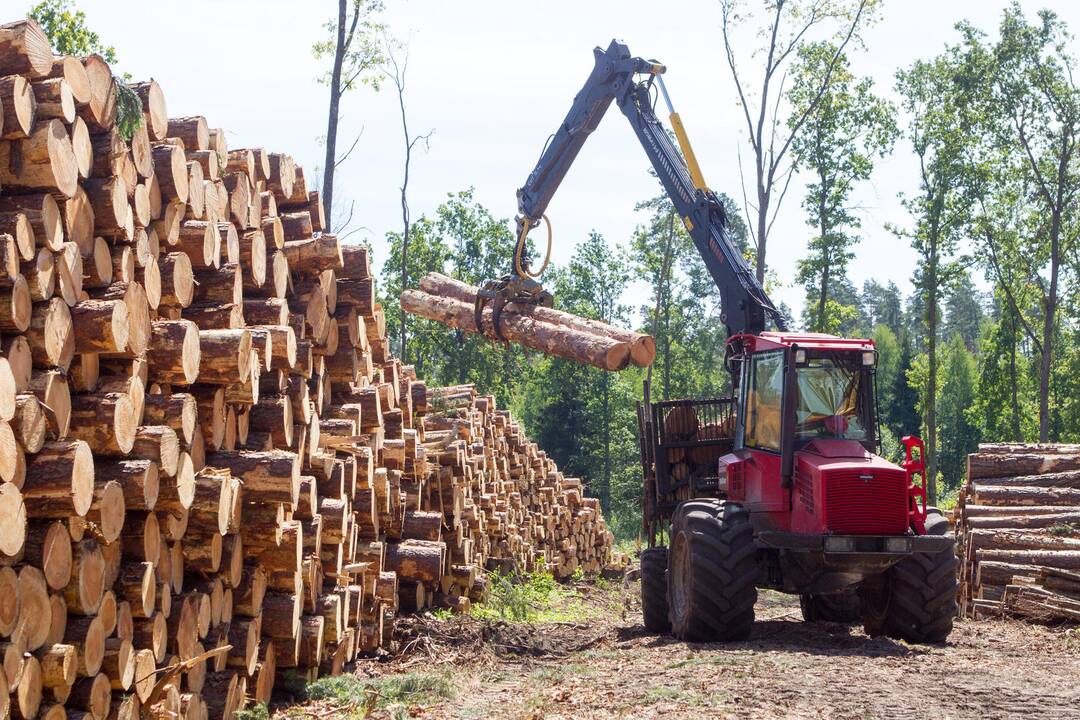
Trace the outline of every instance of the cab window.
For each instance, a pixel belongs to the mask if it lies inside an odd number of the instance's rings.
[[[779,452],[781,444],[781,429],[784,362],[784,350],[752,354],[749,361],[745,400],[745,425],[743,445],[748,447]]]
[[[868,439],[860,407],[860,389],[862,376],[857,366],[843,363],[839,357],[811,357],[806,366],[797,369],[797,394],[795,440],[809,440],[817,438],[849,439],[862,441]]]

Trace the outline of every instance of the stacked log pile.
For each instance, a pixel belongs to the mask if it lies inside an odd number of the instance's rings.
[[[55,57],[35,22],[0,25],[0,649],[0,717],[47,718],[228,717],[246,702],[268,700],[277,677],[339,672],[344,663],[388,644],[396,611],[439,604],[464,610],[483,595],[485,567],[544,567],[560,575],[603,565],[612,545],[595,501],[524,436],[506,412],[468,386],[430,389],[389,352],[366,248],[341,245],[325,228],[321,203],[290,156],[257,148],[229,149],[223,132],[196,115],[169,119],[162,90],[153,80],[131,85],[143,104],[143,123],[129,140],[116,129],[116,80],[101,57]]]
[[[968,483],[962,490],[954,516],[961,559],[961,611],[968,616],[983,617],[1010,615],[1041,621],[1080,621],[1080,445],[982,444],[968,459]]]
[[[544,306],[508,304],[502,309],[500,323],[501,339],[494,326],[494,304],[488,303],[481,313],[481,327],[477,327],[475,304],[478,288],[437,273],[431,273],[421,280],[420,290],[407,290],[401,294],[401,308],[407,312],[495,340],[504,339],[554,356],[561,357],[609,371],[623,370],[631,364],[641,367],[649,367],[655,359],[655,341],[651,336],[619,328]]]

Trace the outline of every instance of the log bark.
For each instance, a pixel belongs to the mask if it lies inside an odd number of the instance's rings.
[[[34,19],[26,19],[0,25],[0,66],[11,72],[27,74],[34,78],[46,76],[52,71],[53,63],[52,50],[48,39],[39,24]]]
[[[21,490],[27,507],[29,517],[65,519],[72,515],[85,516],[93,502],[94,472],[93,456],[90,446],[84,441],[76,439],[46,443],[39,453],[27,458],[25,480]]]
[[[558,357],[562,357],[610,371],[624,370],[630,362],[630,351],[627,343],[539,321],[530,315],[518,313],[513,306],[503,310],[501,325],[503,336],[508,340]],[[404,311],[471,333],[476,333],[473,307],[463,302],[406,289],[401,296],[401,306]],[[492,312],[489,306],[483,313],[483,335],[496,339],[492,326]],[[339,297],[342,290],[339,280]]]
[[[37,124],[30,136],[23,140],[0,144],[0,184],[7,187],[16,187],[24,191],[33,190],[57,193],[66,198],[74,197],[77,187],[78,169],[69,134],[61,121],[53,119]]]

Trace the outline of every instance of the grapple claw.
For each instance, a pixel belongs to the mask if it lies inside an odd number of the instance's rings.
[[[474,320],[476,331],[480,334],[484,334],[483,317],[484,308],[490,303],[492,308],[492,332],[497,340],[508,342],[502,331],[502,315],[506,304],[527,305],[537,305],[545,307],[553,307],[553,296],[534,280],[514,274],[510,274],[497,279],[491,279],[484,282],[478,290],[474,304]]]

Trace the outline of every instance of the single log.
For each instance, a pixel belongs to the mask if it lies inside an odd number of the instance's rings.
[[[144,425],[138,427],[135,433],[132,448],[129,454],[129,458],[148,460],[158,465],[163,475],[172,478],[177,476],[181,450],[178,437],[175,431],[167,425]]]
[[[54,118],[62,120],[66,125],[74,122],[76,118],[75,100],[70,86],[65,78],[60,77],[36,80],[32,84],[32,91],[37,105],[37,117],[41,119]]]
[[[244,328],[237,330],[199,330],[201,359],[199,369],[199,381],[204,383],[223,384],[241,383],[250,375],[250,360],[252,349],[252,340],[250,332]]]
[[[401,533],[403,539],[412,539],[438,542],[442,540],[442,522],[443,516],[441,512],[406,511]]]
[[[78,394],[72,398],[72,423],[69,432],[71,437],[85,441],[94,452],[113,456],[120,455],[127,455],[133,448],[137,427],[133,406],[129,395],[117,393]]]
[[[220,266],[221,248],[221,234],[216,223],[196,220],[188,220],[183,223],[180,229],[176,249],[187,254],[192,268],[199,270],[216,268]]]
[[[52,49],[47,37],[39,24],[34,19],[25,19],[0,25],[0,66],[10,72],[26,74],[36,78],[48,75],[52,71],[53,63]]]
[[[175,200],[181,203],[187,203],[189,195],[189,174],[184,153],[183,146],[168,142],[160,142],[152,145],[152,153],[156,179],[162,195],[167,200]]]
[[[30,655],[26,659],[15,690],[17,703],[10,707],[12,715],[18,715],[23,718],[33,718],[37,714],[42,702],[42,681],[40,664],[36,657]]]
[[[43,686],[50,689],[72,685],[77,680],[78,655],[77,649],[72,645],[60,643],[56,643],[39,648],[34,654],[40,663],[42,682]]]
[[[168,308],[186,308],[192,301],[194,290],[194,279],[192,265],[188,255],[183,252],[174,252],[166,255],[161,259],[158,266],[161,277],[161,298],[158,306]]]
[[[61,121],[50,119],[42,123],[38,123],[30,136],[23,140],[0,144],[0,183],[8,187],[57,193],[68,198],[73,197],[77,189],[78,169],[69,134]]]
[[[994,452],[981,450],[968,456],[968,476],[971,481],[992,478],[1029,475],[1041,475],[1080,470],[1080,449],[1070,453],[1061,451],[1041,452],[1039,447],[1022,446],[1004,453],[1000,447],[993,447]]]
[[[106,287],[112,283],[114,273],[113,262],[110,248],[103,238],[99,237],[91,240],[91,251],[84,259],[84,269],[83,286],[87,289],[96,289]]]
[[[77,680],[73,687],[68,702],[71,706],[83,710],[87,713],[90,720],[104,720],[108,717],[112,699],[110,679],[102,672],[91,677],[87,677]]]
[[[151,326],[151,335],[147,353],[150,378],[155,382],[184,385],[191,385],[198,379],[202,361],[200,335],[198,328],[191,320],[162,320],[154,321]],[[183,414],[175,419],[183,421]],[[186,435],[190,436],[190,427]],[[193,424],[190,418],[186,421]],[[161,401],[155,401],[159,406]]]
[[[95,615],[100,605],[105,589],[105,560],[98,542],[91,538],[85,538],[73,547],[73,562],[71,578],[64,590],[64,595],[69,613],[85,616]]]
[[[108,678],[112,690],[125,691],[130,689],[134,681],[136,665],[135,660],[135,650],[130,640],[117,638],[110,638],[105,641],[105,652],[101,672]]]
[[[71,311],[76,353],[122,352],[126,349],[129,331],[128,309],[126,304],[119,300],[85,300],[72,306]]]
[[[1044,487],[1012,486],[986,486],[977,484],[972,487],[969,495],[970,501],[977,504],[989,505],[1012,506],[1052,505],[1080,505],[1080,488]]]
[[[160,87],[153,79],[149,81],[133,83],[129,86],[139,97],[142,102],[145,122],[143,122],[153,140],[162,141],[168,136],[169,123],[164,95]]]
[[[22,213],[29,222],[33,232],[33,238],[37,244],[53,251],[60,250],[64,241],[64,223],[60,208],[55,198],[47,193],[24,194],[0,196],[0,214],[7,215],[14,213]],[[26,248],[20,243],[20,248],[24,260],[29,259],[26,255]],[[9,219],[5,231],[11,233],[10,224],[13,220]],[[26,242],[20,236],[16,235],[17,242]]]
[[[26,474],[22,490],[29,517],[66,519],[71,515],[85,516],[93,502],[94,482],[93,455],[90,446],[85,442],[78,439],[46,443],[39,453],[28,457],[26,463]]]
[[[1029,529],[1050,528],[1056,526],[1080,523],[1080,512],[1060,513],[1029,515],[972,517],[965,520],[965,527],[971,529]]]
[[[386,568],[397,573],[400,577],[414,582],[437,583],[441,577],[446,547],[441,543],[429,543],[411,540],[396,544],[386,544]]]
[[[198,404],[193,395],[186,393],[148,394],[144,400],[144,422],[151,424],[167,425],[175,431],[181,441],[186,444],[190,443],[195,434],[196,426],[198,419]],[[151,361],[151,370],[153,366]]]
[[[123,494],[124,505],[128,510],[149,511],[154,509],[159,493],[159,472],[157,463],[148,460],[132,459],[118,461],[103,459],[95,465],[95,482],[114,481],[118,483]]]
[[[217,452],[207,455],[208,465],[229,469],[233,476],[242,479],[245,497],[250,500],[257,500],[264,503],[285,502],[294,505],[298,500],[300,484],[300,464],[298,456],[294,453],[281,451],[263,452],[239,451],[235,452]]]
[[[25,278],[20,274],[16,274],[9,287],[0,287],[0,330],[17,333],[27,331],[32,321],[33,306],[30,288]]]
[[[29,528],[23,553],[24,561],[42,569],[48,587],[53,590],[61,590],[69,584],[73,563],[71,540],[64,522],[58,521],[35,522]],[[0,604],[0,631],[4,628],[4,613]]]
[[[8,75],[0,78],[0,106],[2,106],[2,132],[0,139],[7,140],[20,140],[29,136],[33,129],[38,112],[36,94],[27,79],[20,75]],[[74,108],[72,103],[71,108],[73,114]]]
[[[276,639],[289,640],[296,638],[299,631],[302,603],[299,595],[271,591],[266,593],[263,600],[262,625],[262,632],[264,636]]]
[[[114,76],[106,61],[99,55],[94,54],[83,58],[83,64],[89,80],[90,100],[84,105],[77,103],[79,115],[87,122],[93,132],[110,131],[115,124],[117,91]]]
[[[28,389],[37,397],[45,409],[49,435],[54,438],[62,438],[67,436],[70,423],[71,408],[70,391],[66,376],[62,370],[38,371],[31,376]]]
[[[185,150],[192,151],[204,151],[209,150],[209,129],[205,117],[199,116],[170,118],[168,122],[168,137],[180,139]]]
[[[292,196],[296,173],[296,166],[290,155],[271,153],[269,157],[270,172],[267,178],[267,188],[272,191],[279,203],[284,203]]]
[[[119,537],[124,525],[125,509],[123,490],[118,482],[110,480],[96,480],[94,498],[87,519],[95,524],[102,537],[106,543],[115,542]]]

